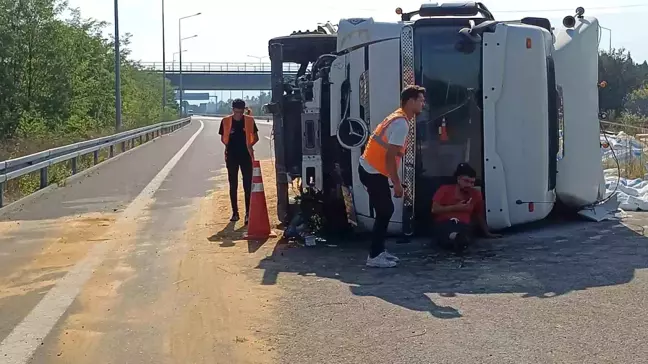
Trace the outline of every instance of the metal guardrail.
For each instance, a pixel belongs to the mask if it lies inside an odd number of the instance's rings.
[[[115,145],[120,144],[123,153],[126,149],[126,142],[139,139],[141,145],[144,136],[147,142],[159,136],[176,130],[192,122],[190,117],[172,121],[164,122],[104,137],[81,142],[47,150],[22,157],[4,161],[0,161],[0,207],[3,207],[4,193],[4,186],[7,181],[18,178],[27,174],[40,170],[40,190],[49,185],[48,176],[48,168],[52,165],[71,160],[72,175],[77,173],[78,158],[94,152],[94,166],[99,163],[99,151],[104,148],[109,148],[109,158],[113,158]]]
[[[182,62],[182,72],[229,73],[271,73],[271,63],[247,63],[213,62]],[[147,69],[155,71],[163,71],[163,62],[141,62],[140,65]],[[283,73],[297,73],[301,65],[290,63],[284,64]],[[167,62],[164,67],[167,72],[179,72],[180,68],[179,62]]]

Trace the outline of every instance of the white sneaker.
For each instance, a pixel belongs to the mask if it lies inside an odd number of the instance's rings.
[[[385,253],[386,252],[384,252],[379,255],[373,258],[368,257],[367,260],[366,265],[370,267],[383,268],[389,268],[394,267],[398,264],[396,262],[388,259]]]
[[[386,258],[393,261],[398,262],[401,260],[396,256],[390,253],[389,253],[386,249],[383,254],[385,254]]]

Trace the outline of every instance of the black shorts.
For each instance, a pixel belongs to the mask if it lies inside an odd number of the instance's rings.
[[[472,224],[462,223],[455,219],[445,221],[436,221],[434,224],[434,235],[437,242],[442,248],[457,251],[463,251],[473,242]],[[457,233],[456,237],[453,239],[449,238],[452,233]]]

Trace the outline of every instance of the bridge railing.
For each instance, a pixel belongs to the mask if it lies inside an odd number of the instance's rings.
[[[271,63],[247,63],[225,62],[182,62],[182,72],[198,72],[239,73],[269,73],[271,70]],[[161,62],[142,62],[140,63],[144,68],[156,71],[162,71],[164,67],[167,72],[180,72],[180,62],[168,62],[164,64]],[[284,64],[283,73],[296,73],[299,69],[299,64]]]
[[[89,140],[47,150],[26,156],[0,162],[0,207],[3,207],[4,199],[4,186],[6,182],[23,176],[33,172],[40,171],[40,190],[49,186],[48,168],[62,162],[70,162],[72,176],[78,173],[78,162],[80,157],[93,153],[93,165],[97,165],[99,161],[99,150],[109,148],[108,158],[112,158],[115,153],[114,147],[121,143],[121,152],[126,151],[126,145],[129,141],[133,147],[138,139],[140,145],[159,136],[176,130],[187,125],[191,122],[191,118],[184,118],[179,120],[164,122],[95,139]]]

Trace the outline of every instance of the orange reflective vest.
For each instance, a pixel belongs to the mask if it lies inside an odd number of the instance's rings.
[[[248,147],[252,146],[255,140],[255,127],[254,118],[244,115],[244,131],[246,136],[246,140]],[[222,119],[223,133],[221,137],[222,142],[226,145],[228,144],[232,127],[232,114]]]
[[[386,161],[387,151],[389,145],[386,133],[388,126],[395,120],[402,118],[409,119],[401,108],[399,108],[383,120],[376,128],[369,139],[362,156],[364,160],[381,174],[388,177],[387,165]],[[407,139],[397,155],[396,164],[397,168],[399,167],[401,159],[405,153],[407,146]]]

